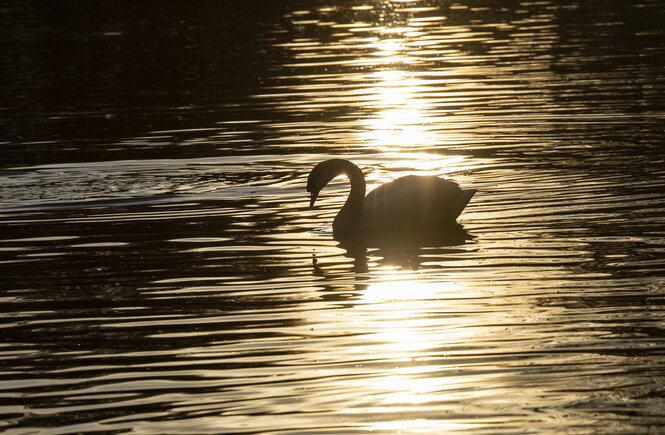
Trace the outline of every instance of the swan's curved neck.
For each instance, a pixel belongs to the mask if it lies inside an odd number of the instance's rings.
[[[340,173],[346,175],[349,179],[351,186],[350,194],[346,202],[340,211],[340,215],[348,216],[355,219],[361,216],[364,203],[366,187],[365,177],[359,167],[349,161],[340,159],[338,165]]]
[[[307,191],[311,193],[310,203],[310,207],[312,207],[321,189],[327,185],[332,179],[340,175],[347,175],[351,185],[350,193],[344,205],[335,218],[333,222],[333,230],[352,230],[360,226],[363,218],[363,211],[366,185],[364,176],[360,168],[348,160],[342,159],[331,159],[318,163],[308,176]]]

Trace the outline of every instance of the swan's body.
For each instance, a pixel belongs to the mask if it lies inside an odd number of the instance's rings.
[[[372,191],[365,197],[366,183],[362,171],[352,162],[342,159],[332,159],[317,164],[309,175],[307,189],[311,194],[310,208],[312,207],[320,191],[334,178],[339,175],[347,175],[351,184],[351,190],[348,199],[333,221],[333,232],[343,232],[385,230],[420,230],[426,228],[434,228],[454,222],[474,194],[476,190],[462,190],[456,183],[433,176],[406,176],[380,186]]]

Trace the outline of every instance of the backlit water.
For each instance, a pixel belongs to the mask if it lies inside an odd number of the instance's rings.
[[[130,3],[105,7],[95,2],[9,2],[1,5],[0,140],[0,430],[10,434],[91,432],[176,433],[628,433],[659,432],[665,423],[665,5],[655,0],[616,2],[593,1],[255,1],[202,4]],[[307,173],[318,162],[333,156],[348,158],[363,168],[370,188],[407,174],[435,174],[479,190],[459,220],[465,232],[447,237],[334,240],[330,226],[349,189],[343,178],[325,188],[312,211],[305,190]]]

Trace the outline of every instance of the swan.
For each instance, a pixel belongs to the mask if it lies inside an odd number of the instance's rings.
[[[351,182],[351,190],[346,202],[333,221],[333,233],[383,230],[419,230],[438,227],[448,224],[453,224],[475,193],[476,189],[462,190],[457,183],[434,176],[419,176],[411,175],[402,177],[378,187],[365,196],[366,186],[365,178],[360,168],[348,160],[338,158],[319,162],[308,175],[307,190],[311,195],[310,208],[312,208],[320,192],[331,180],[339,175],[346,175]]]

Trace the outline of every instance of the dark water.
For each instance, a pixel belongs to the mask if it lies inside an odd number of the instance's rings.
[[[0,313],[0,430],[9,433],[133,432],[138,433],[638,433],[662,431],[665,419],[665,3],[656,1],[519,2],[408,1],[155,3],[7,2],[0,5],[0,142]],[[329,226],[348,192],[344,179],[324,190],[315,210],[307,209],[306,177],[313,164],[334,155],[351,159],[363,169],[370,187],[411,173],[447,176],[478,192],[459,220],[468,237],[335,241]]]

